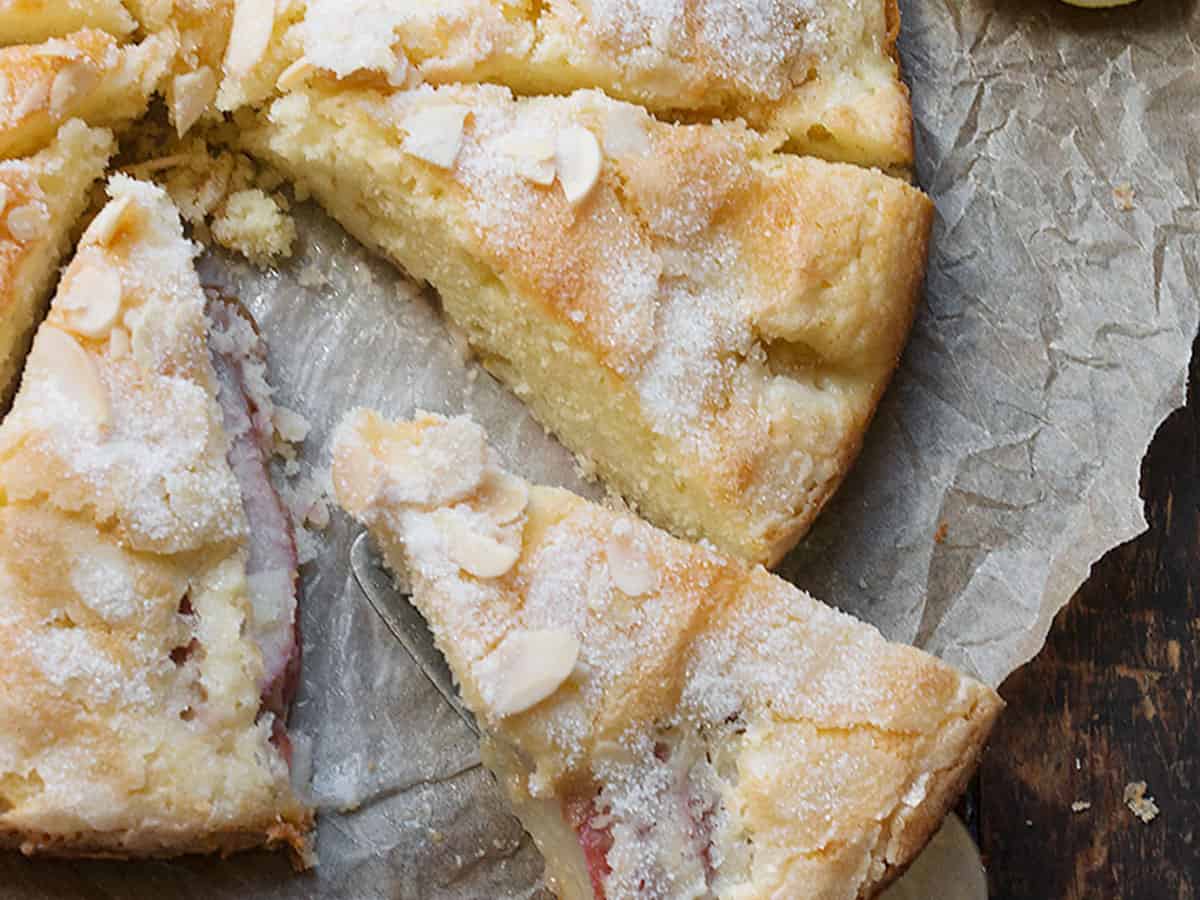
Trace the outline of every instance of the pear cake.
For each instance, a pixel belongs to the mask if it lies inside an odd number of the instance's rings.
[[[87,228],[29,356],[20,391],[0,432],[0,845],[32,854],[145,857],[283,844],[305,861],[311,814],[292,791],[285,719],[297,672],[296,557],[293,537],[267,473],[255,383],[261,379],[261,354],[248,324],[220,303],[206,319],[206,299],[192,264],[197,247],[183,238],[177,213],[161,188],[116,175],[109,184],[110,201]]]
[[[296,235],[275,188],[287,178],[363,242],[433,289],[478,356],[582,462],[653,525],[502,472],[475,425],[427,417],[395,425],[355,412],[339,432],[334,472],[340,501],[377,534],[393,566],[414,565],[420,604],[487,734],[483,753],[540,847],[561,897],[871,897],[910,862],[959,792],[1000,704],[990,690],[824,606],[764,571],[802,537],[851,466],[907,338],[923,279],[933,203],[902,178],[913,166],[911,112],[894,48],[900,21],[895,0],[439,0],[0,0],[0,411],[21,385],[0,429],[0,845],[32,854],[133,857],[285,846],[307,865],[312,814],[292,788],[287,716],[299,672],[296,535],[268,471],[274,436],[263,341],[236,302],[204,295],[180,220],[264,265]],[[112,158],[127,172],[108,181],[110,200],[83,229]],[[60,277],[58,266],[80,229],[79,250]]]
[[[115,145],[111,132],[105,129],[90,128],[77,118],[62,125],[51,144],[34,155],[21,159],[0,160],[0,410],[5,409],[12,396],[29,339],[57,275],[57,267],[69,243],[70,234],[87,205],[91,186],[101,177]]]
[[[564,97],[517,98],[495,85],[427,86],[388,94],[315,77],[273,102],[241,136],[246,146],[310,191],[350,232],[438,290],[446,313],[461,327],[485,365],[518,393],[540,420],[647,518],[682,537],[706,540],[752,561],[773,563],[797,542],[848,469],[905,342],[923,275],[932,204],[916,188],[876,171],[776,152],[778,141],[737,124],[679,125],[659,122],[642,109],[587,90]]]
[[[819,603],[763,568],[678,540],[626,513],[595,505],[561,489],[532,486],[501,468],[477,424],[422,414],[414,421],[388,422],[362,409],[347,416],[334,438],[333,482],[339,504],[369,528],[392,568],[407,573],[419,607],[483,732],[483,755],[546,859],[548,883],[563,900],[715,897],[847,900],[872,897],[914,859],[965,785],[1002,702],[995,692],[915,648],[886,642],[875,629]]]

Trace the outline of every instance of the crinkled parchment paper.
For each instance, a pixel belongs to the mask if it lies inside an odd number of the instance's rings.
[[[822,599],[873,621],[891,638],[915,643],[996,684],[1039,649],[1051,619],[1105,550],[1144,529],[1137,485],[1142,454],[1160,420],[1183,400],[1186,365],[1197,323],[1200,136],[1200,16],[1193,2],[1159,0],[1108,13],[1071,10],[1052,1],[924,0],[905,5],[904,62],[914,95],[920,180],[939,207],[926,301],[905,357],[853,473],[811,535],[781,568],[786,576]],[[321,809],[318,869],[295,877],[282,858],[253,854],[218,864],[210,860],[142,864],[46,862],[0,857],[0,897],[204,898],[510,898],[540,896],[540,860],[477,763],[474,741],[416,672],[359,594],[346,569],[353,525],[335,515],[305,576],[303,684],[293,719],[301,758],[311,758],[311,795]],[[484,424],[510,466],[528,477],[599,495],[512,396],[465,358],[431,301],[309,207],[301,207],[298,255],[276,272],[261,273],[223,256],[204,260],[204,277],[241,295],[268,335],[279,399],[313,421],[305,455],[317,466],[326,460],[331,429],[349,407],[368,404],[399,416],[415,409],[470,413]],[[1128,185],[1135,192],[1130,211],[1113,198]]]

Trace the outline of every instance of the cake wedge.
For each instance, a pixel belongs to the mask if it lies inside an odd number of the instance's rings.
[[[873,628],[817,602],[764,569],[676,539],[625,513],[601,507],[562,490],[528,484],[500,467],[480,428],[467,420],[424,415],[391,424],[368,410],[349,414],[335,435],[333,481],[339,503],[369,529],[393,570],[406,572],[421,610],[484,734],[481,752],[545,857],[549,884],[561,899],[705,898],[847,900],[872,897],[908,865],[935,830],[971,774],[1001,704],[995,692],[923,652],[887,641]]]
[[[311,192],[350,232],[438,291],[447,315],[461,328],[485,366],[513,389],[556,436],[651,521],[686,539],[704,538],[751,561],[774,563],[803,535],[850,466],[908,335],[923,276],[933,204],[917,188],[878,172],[775,152],[778,142],[737,124],[677,125],[656,121],[642,109],[588,90],[565,97],[515,98],[505,87],[474,85],[382,92],[316,76],[243,124],[244,144]]]
[[[291,787],[286,712],[296,685],[300,651],[296,620],[296,554],[294,540],[265,464],[261,354],[248,324],[223,303],[213,307],[211,321],[192,261],[198,249],[183,237],[178,215],[161,188],[116,175],[109,183],[110,201],[88,227],[35,340],[13,409],[0,425],[0,846],[32,854],[139,858],[286,845],[302,865],[312,860],[307,835],[313,816]]]
[[[177,50],[173,34],[154,35],[137,44],[126,44],[105,31],[86,29],[39,43],[0,48],[0,159],[33,153],[50,143],[61,123],[77,117],[94,126],[121,127],[142,116]]]
[[[100,179],[116,144],[109,130],[88,127],[81,120],[71,120],[61,126],[50,145],[34,155],[20,159],[0,161],[0,415],[6,409],[17,387],[17,380],[35,325],[40,320],[72,233],[89,202],[92,186]]]
[[[642,2],[635,0],[460,0],[403,4],[391,0],[239,0],[232,25],[219,106],[225,109],[269,99],[279,85],[300,80],[313,70],[380,87],[489,83],[503,85],[522,95],[561,95],[588,88],[642,106],[663,119],[701,121],[741,119],[756,130],[779,132],[794,152],[882,168],[907,168],[912,166],[912,122],[908,91],[901,79],[895,44],[900,22],[896,0],[813,2],[809,0]]]

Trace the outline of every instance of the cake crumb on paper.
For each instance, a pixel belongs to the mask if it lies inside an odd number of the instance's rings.
[[[1144,823],[1148,823],[1158,816],[1160,811],[1153,798],[1147,794],[1147,784],[1143,781],[1126,783],[1123,795],[1124,802],[1131,812]]]
[[[1081,813],[1091,809],[1092,804],[1088,801],[1076,800],[1071,805],[1072,812],[1077,813]]]
[[[210,225],[213,238],[223,246],[241,253],[254,264],[260,267],[267,267],[273,258],[290,257],[296,237],[295,223],[277,200],[258,188],[250,188],[231,193],[217,211]]]
[[[1112,195],[1114,206],[1118,211],[1132,211],[1135,207],[1134,201],[1135,197],[1135,190],[1131,184],[1127,183],[1123,183],[1114,187],[1112,191]]]

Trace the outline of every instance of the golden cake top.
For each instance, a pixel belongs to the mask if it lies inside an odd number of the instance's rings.
[[[192,264],[196,248],[183,238],[177,214],[160,188],[114,175],[110,201],[88,227],[64,275],[47,321],[38,331],[14,407],[0,427],[0,719],[0,845],[137,855],[236,848],[278,839],[300,848],[308,814],[291,792],[287,762],[272,741],[274,714],[262,709],[263,660],[252,579],[247,574],[247,527],[241,490],[230,468],[206,334],[205,299]]]
[[[117,124],[141,116],[175,52],[172,35],[153,36],[139,44],[124,45],[107,32],[89,28],[66,36],[53,38],[38,44],[0,48],[0,158],[30,154],[49,142],[60,125],[69,118],[81,118],[93,125]]]
[[[373,413],[358,410],[345,420],[334,442],[334,486],[342,506],[370,527],[393,566],[408,571],[417,603],[449,661],[466,701],[495,740],[521,762],[517,791],[534,799],[566,799],[594,784],[613,839],[607,896],[634,896],[640,883],[655,897],[693,896],[671,882],[673,843],[688,832],[671,787],[680,778],[714,800],[711,860],[724,860],[715,877],[737,896],[855,896],[907,862],[945,812],[1001,705],[994,692],[917,649],[887,642],[875,629],[819,603],[765,570],[677,540],[630,515],[586,502],[568,492],[529,485],[500,468],[480,429],[468,420],[422,415],[415,422],[386,423]]]
[[[906,337],[919,290],[933,205],[918,190],[883,173],[775,152],[778,142],[738,124],[674,125],[660,122],[638,107],[586,90],[564,97],[516,98],[497,85],[426,86],[389,95],[316,78],[269,106],[265,128],[243,132],[250,144],[301,169],[311,155],[338,159],[338,182],[378,198],[402,183],[408,215],[439,226],[454,253],[462,252],[517,299],[508,313],[519,320],[524,303],[553,323],[543,329],[521,324],[522,340],[543,340],[552,326],[590,350],[605,373],[636,394],[638,426],[668,441],[680,477],[714,497],[715,506],[735,508],[721,532],[704,533],[725,548],[755,560],[774,561],[794,545],[848,468]],[[395,223],[351,215],[351,228],[386,245]],[[550,340],[543,353],[567,352]]]
[[[590,88],[643,105],[658,114],[746,120],[754,128],[782,131],[801,152],[886,167],[911,165],[911,127],[907,92],[900,80],[893,47],[899,19],[893,3],[877,0],[832,3],[798,0],[667,2],[640,0],[558,0],[545,4],[524,0],[458,0],[436,3],[399,3],[388,0],[238,0],[224,63],[229,86],[222,88],[222,108],[261,101],[305,70],[319,69],[342,78],[401,88],[419,84],[500,83],[524,94],[559,94]]]
[[[60,127],[54,141],[35,155],[16,160],[0,160],[0,408],[5,408],[15,389],[29,333],[42,311],[44,297],[56,276],[58,261],[67,244],[69,234],[86,205],[90,186],[101,176],[116,144],[109,130],[89,128],[80,120],[71,120]]]

